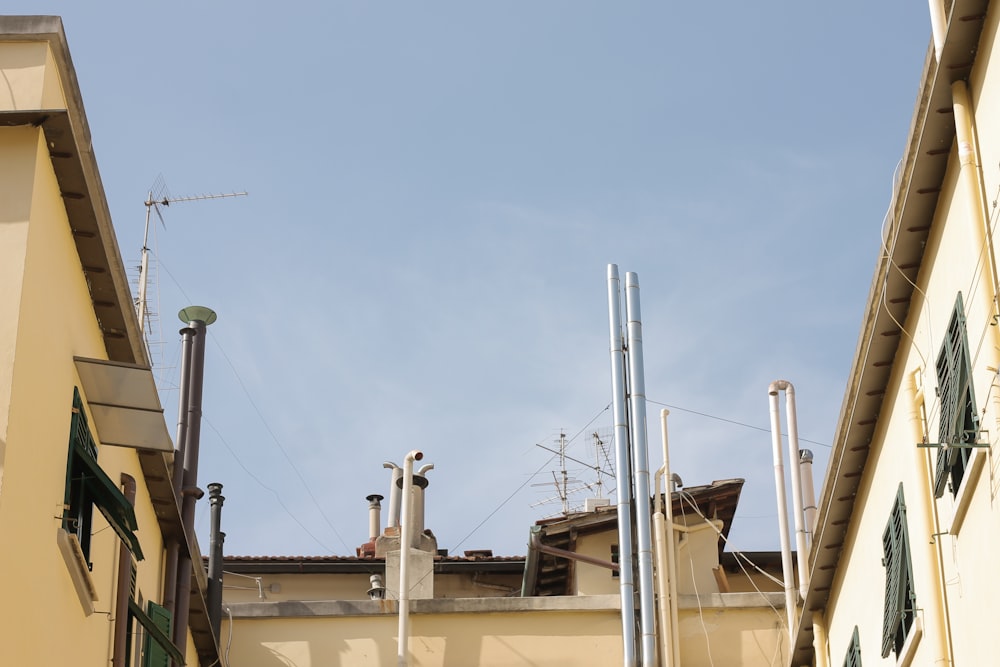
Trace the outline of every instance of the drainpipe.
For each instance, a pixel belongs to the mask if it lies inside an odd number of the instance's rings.
[[[935,449],[914,446],[918,469],[923,472],[918,494],[919,502],[924,506],[921,514],[924,521],[923,531],[931,537],[926,543],[928,561],[931,569],[931,576],[936,584],[933,591],[933,603],[924,608],[924,622],[928,626],[924,634],[935,643],[936,658],[932,662],[938,664],[943,661],[947,665],[955,665],[951,640],[949,604],[944,579],[943,547],[942,542],[943,532],[940,527],[937,505],[934,495],[934,477],[936,464]],[[913,429],[912,436],[914,444],[927,442],[925,427],[924,398],[920,383],[921,370],[919,369],[910,374],[908,390],[910,401],[910,419]]]
[[[997,301],[1000,291],[996,256],[987,208],[985,190],[979,156],[975,118],[969,93],[965,81],[959,80],[952,83],[952,90],[961,183],[965,190],[970,213],[974,217],[977,247],[985,246],[988,254],[987,268],[992,294],[984,295],[989,297],[988,312],[988,322],[996,325]],[[991,337],[993,344],[984,346],[985,350],[991,350],[993,354],[989,363],[994,367],[998,367],[998,359],[995,350],[998,345],[996,327],[992,327]]]
[[[180,514],[180,502],[183,482],[184,453],[186,448],[188,411],[192,341],[196,331],[190,327],[185,327],[180,330],[181,344],[180,376],[176,441],[171,479],[174,498]],[[164,575],[163,600],[164,606],[173,617],[176,609],[175,603],[178,563],[180,552],[180,539],[173,539],[168,542]]]
[[[398,641],[397,662],[398,667],[406,667],[408,663],[409,614],[409,564],[410,544],[412,540],[413,518],[413,504],[412,500],[413,486],[413,463],[423,458],[423,453],[418,450],[413,450],[407,454],[404,460],[401,506],[402,520],[400,540],[400,572],[399,595]]]
[[[673,527],[673,504],[672,500],[673,484],[669,461],[667,418],[669,410],[661,409],[661,424],[663,459],[663,466],[656,474],[654,489],[655,510],[653,516],[656,545],[658,581],[659,619],[662,630],[660,654],[661,660],[665,667],[679,667],[680,663],[678,610],[677,605],[677,568]],[[661,503],[659,480],[664,477],[667,479],[665,494],[666,503]],[[667,536],[666,525],[671,525],[671,533]],[[665,512],[661,509],[661,505],[665,505]]]
[[[635,272],[626,272],[626,309],[628,336],[628,375],[630,382],[629,398],[631,410],[633,471],[636,531],[638,544],[639,594],[641,635],[641,660],[644,667],[655,667],[656,650],[651,528],[651,518],[648,453],[641,316],[638,278]]]
[[[813,641],[814,652],[816,657],[816,667],[830,667],[829,649],[826,625],[824,615],[819,611],[813,611],[811,617],[814,636]],[[794,649],[790,647],[790,651]]]
[[[208,579],[207,602],[209,618],[215,637],[220,637],[223,597],[223,549],[225,533],[221,531],[221,513],[225,498],[221,493],[223,487],[222,483],[210,483],[208,487],[210,507],[210,548],[208,570]]]
[[[125,542],[121,541],[119,547],[118,564],[117,568],[112,667],[126,667],[126,660],[129,618],[129,601],[131,597],[131,554]],[[130,506],[134,506],[136,494],[136,482],[134,478],[126,473],[122,473],[120,479],[123,490],[123,494]]]
[[[818,512],[815,497],[813,473],[813,452],[808,449],[802,449],[799,458],[805,527],[807,545],[811,545],[815,530],[815,526]]]
[[[940,64],[941,55],[945,42],[947,30],[947,20],[945,12],[943,0],[929,0],[929,6],[932,31],[936,60]]]
[[[785,478],[782,457],[782,439],[778,398],[778,392],[788,384],[783,381],[776,381],[769,386],[769,395],[773,458],[780,540],[786,611],[790,647],[794,645],[795,619],[797,600],[791,553],[785,486]],[[795,463],[799,462],[796,455]],[[793,473],[793,479],[797,475]]]
[[[202,407],[205,348],[207,326],[216,321],[216,314],[208,308],[193,306],[180,310],[179,316],[182,321],[187,321],[193,332],[187,411],[187,434],[185,439],[184,468],[182,487],[182,517],[185,539],[194,540],[194,525],[196,501],[204,494],[197,486],[197,477]],[[175,645],[183,652],[186,645],[190,608],[191,581],[193,565],[187,543],[178,558],[175,602],[176,610],[173,620],[172,638]]]
[[[620,589],[624,667],[636,667],[635,623],[635,606],[632,561],[633,546],[632,540],[631,478],[628,425],[625,404],[624,346],[621,323],[620,284],[617,265],[609,264],[607,270],[610,319],[611,371],[613,390],[612,400],[617,478],[617,516],[619,537],[620,571],[619,583]]]

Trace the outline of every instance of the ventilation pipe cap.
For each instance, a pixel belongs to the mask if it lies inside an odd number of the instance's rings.
[[[386,590],[383,582],[382,575],[378,574],[374,574],[370,576],[371,587],[367,592],[371,600],[380,600],[385,599]]]
[[[178,316],[182,322],[187,323],[199,321],[204,323],[207,327],[217,320],[217,314],[210,308],[202,306],[189,306],[179,311]]]

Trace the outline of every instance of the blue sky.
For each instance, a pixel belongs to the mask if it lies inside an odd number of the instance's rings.
[[[8,13],[62,14],[93,135],[94,146],[126,265],[138,265],[146,193],[161,174],[172,197],[246,190],[246,198],[176,204],[163,211],[166,227],[157,229],[155,298],[165,341],[156,356],[170,423],[176,411],[177,310],[194,302],[219,311],[208,349],[200,482],[223,482],[228,555],[352,553],[367,537],[367,494],[387,493],[389,476],[381,465],[419,447],[432,463],[426,521],[443,548],[523,555],[529,524],[560,509],[544,485],[558,465],[537,444],[554,447],[561,429],[573,437],[569,456],[591,461],[586,433],[611,427],[605,274],[608,262],[640,275],[651,451],[659,453],[658,404],[671,406],[671,464],[689,486],[739,476],[747,480],[732,538],[734,548],[758,550],[778,547],[770,442],[768,427],[767,385],[780,377],[796,384],[800,435],[816,453],[819,491],[871,278],[894,169],[903,152],[930,32],[925,6],[894,2],[791,3],[768,0],[755,3],[552,2],[286,3],[275,9],[238,3],[140,3],[14,2]],[[206,545],[207,507],[201,507],[197,526]],[[592,473],[571,464],[573,477],[593,482]]]

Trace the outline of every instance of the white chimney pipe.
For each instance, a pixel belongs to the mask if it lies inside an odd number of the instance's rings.
[[[402,476],[402,469],[393,462],[387,461],[383,463],[383,467],[392,470],[392,475],[390,485],[389,508],[388,507],[386,526],[390,528],[398,527],[400,522],[400,491],[401,487],[398,483]]]
[[[808,449],[802,449],[800,453],[800,466],[804,515],[807,540],[807,544],[811,546],[815,531],[818,512],[816,504],[813,473],[813,452]]]
[[[384,499],[383,495],[376,494],[372,494],[366,497],[369,502],[369,530],[370,538],[373,542],[380,534],[380,514],[381,506],[380,501]]]
[[[398,642],[397,663],[398,667],[406,667],[408,663],[409,615],[409,566],[410,544],[412,540],[413,519],[412,515],[413,509],[413,463],[423,458],[423,453],[418,450],[413,450],[406,455],[402,472],[402,520],[400,540],[400,572],[399,597]]]
[[[789,638],[790,642],[794,642],[795,618],[797,603],[794,576],[792,569],[784,470],[782,459],[782,438],[778,392],[786,391],[786,415],[789,439],[790,464],[793,468],[791,475],[793,511],[796,533],[799,592],[804,600],[808,591],[808,563],[805,531],[803,527],[803,507],[801,485],[800,459],[793,385],[786,380],[777,380],[769,385],[768,392],[769,396],[776,496],[778,513]]]

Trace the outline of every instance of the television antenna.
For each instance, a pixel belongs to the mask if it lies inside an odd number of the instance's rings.
[[[566,461],[569,460],[600,472],[599,468],[592,466],[567,455],[566,450],[569,444],[565,432],[560,430],[558,442],[558,450],[539,444],[535,445],[560,456],[560,471],[552,471],[553,481],[534,484],[531,486],[554,486],[558,495],[544,499],[533,504],[532,507],[557,501],[561,502],[563,514],[568,514],[571,510],[569,502],[570,495],[588,489],[592,489],[592,485],[572,477],[567,469]]]
[[[160,209],[177,203],[248,196],[247,191],[215,194],[202,194],[190,196],[174,197],[165,192],[166,188],[161,176],[153,186],[161,192],[154,198],[153,188],[150,190],[144,203],[146,207],[145,220],[138,286],[138,295],[135,301],[135,305],[140,331],[149,354],[149,347],[146,334],[147,328],[147,323],[151,316],[148,309],[147,289],[149,272],[149,236],[151,212],[155,214],[165,229],[165,222]]]

